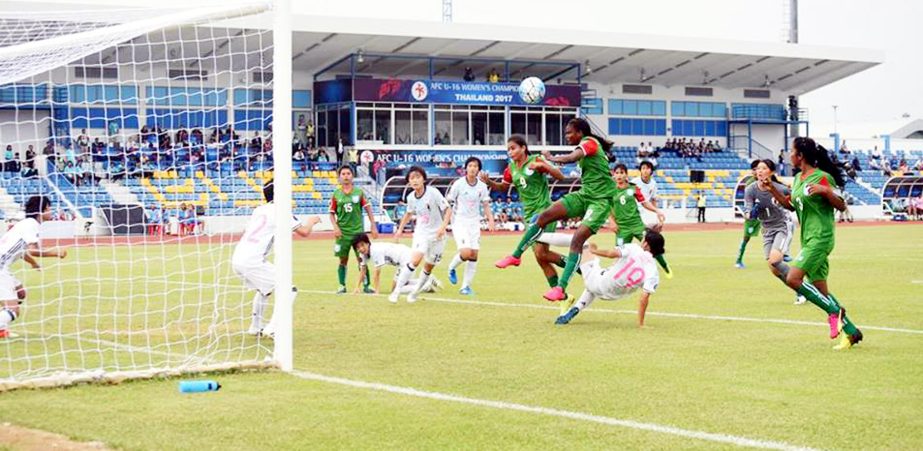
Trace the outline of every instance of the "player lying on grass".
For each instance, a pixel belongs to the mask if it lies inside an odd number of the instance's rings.
[[[617,300],[623,298],[640,289],[642,293],[639,299],[638,314],[638,326],[643,327],[647,307],[651,296],[656,290],[659,284],[659,274],[655,257],[664,253],[664,238],[659,232],[648,230],[640,244],[629,243],[607,250],[598,249],[594,243],[586,245],[581,256],[580,272],[584,280],[585,288],[579,299],[570,298],[562,308],[562,314],[556,319],[555,324],[566,324],[598,298],[606,300]],[[554,233],[544,234],[539,239],[554,246],[570,246],[571,235]],[[598,257],[618,259],[604,269]]]
[[[274,183],[270,180],[263,186],[263,194],[267,203],[254,209],[243,234],[233,253],[232,260],[232,268],[248,288],[256,290],[253,301],[251,324],[247,334],[273,337],[276,318],[275,309],[268,325],[263,325],[263,312],[268,306],[269,298],[275,287],[275,269],[273,264],[266,259],[272,250],[275,228]],[[299,220],[293,216],[290,226],[296,235],[306,237],[310,235],[314,226],[319,222],[319,217],[311,217],[306,225],[301,224]],[[293,286],[293,296],[295,291]]]
[[[0,240],[0,299],[3,303],[3,307],[0,311],[0,338],[10,338],[9,325],[20,316],[20,306],[26,298],[26,291],[22,283],[11,274],[10,266],[21,257],[35,269],[41,269],[34,257],[52,257],[65,258],[67,254],[66,248],[59,248],[41,249],[39,245],[39,223],[51,219],[51,201],[46,196],[33,196],[25,203],[26,218],[16,224],[6,232]]]
[[[748,213],[748,220],[758,220],[756,230],[762,229],[764,254],[771,272],[777,277],[783,277],[778,267],[788,253],[791,242],[794,235],[794,221],[790,213],[779,205],[769,190],[762,182],[773,184],[777,190],[785,196],[791,195],[789,188],[777,179],[775,173],[775,164],[771,159],[759,160],[755,170],[757,183],[752,183],[747,186],[745,192],[745,206],[744,211]],[[805,303],[806,298],[797,294],[795,304]]]
[[[364,277],[370,263],[374,268],[371,285],[372,293],[380,293],[380,278],[381,268],[386,265],[398,267],[398,271],[412,261],[412,251],[410,247],[399,243],[371,242],[367,234],[363,233],[356,236],[353,241],[352,246],[363,263],[359,274]],[[412,292],[418,283],[418,279],[408,279],[404,285],[397,287],[399,273],[395,273],[390,292],[397,292],[401,294],[408,294]],[[434,276],[423,287],[422,292],[434,292],[442,286],[441,282]],[[360,293],[362,282],[360,277],[360,283],[353,293]]]
[[[411,191],[405,199],[407,210],[398,227],[395,237],[395,241],[399,240],[405,227],[412,217],[416,220],[413,235],[411,261],[401,267],[396,286],[403,287],[411,277],[417,266],[424,262],[423,272],[414,290],[407,295],[407,303],[416,302],[418,295],[428,281],[435,266],[441,259],[444,251],[446,239],[446,230],[452,216],[452,209],[443,195],[436,187],[426,185],[427,179],[425,170],[417,165],[408,170],[406,180]],[[400,294],[397,290],[389,296],[389,302],[396,303]]]
[[[489,186],[492,190],[507,194],[511,186],[516,188],[523,206],[524,225],[528,227],[537,216],[552,205],[549,177],[559,181],[565,178],[560,169],[549,163],[540,155],[530,154],[525,138],[520,135],[511,135],[507,143],[507,152],[510,160],[500,183],[491,180],[485,172],[481,172],[480,179]],[[565,268],[565,259],[561,254],[551,251],[546,243],[535,243],[532,248],[536,260],[542,270],[550,288],[556,287],[558,283],[558,276],[553,264]],[[554,232],[558,223],[554,221],[545,225],[544,232]]]
[[[829,269],[828,257],[834,247],[834,232],[835,226],[834,209],[841,211],[846,210],[846,202],[839,193],[839,188],[845,185],[844,176],[831,160],[827,151],[809,138],[799,137],[794,139],[790,156],[792,167],[801,169],[795,178],[791,192],[788,196],[767,180],[759,182],[761,187],[768,190],[783,208],[796,211],[801,227],[801,250],[790,267],[782,261],[776,265],[780,275],[787,285],[827,313],[831,339],[843,335],[839,344],[834,346],[835,350],[849,349],[863,339],[863,334],[847,316],[845,309],[828,289],[827,280]]]

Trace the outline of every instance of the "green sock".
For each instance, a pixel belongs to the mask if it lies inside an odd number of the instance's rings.
[[[808,281],[803,281],[801,287],[796,291],[807,299],[812,303],[825,311],[828,315],[840,312],[840,307],[836,301],[824,295]]]
[[[579,263],[581,256],[579,253],[570,252],[566,259],[566,265],[564,270],[559,280],[558,284],[562,289],[566,290],[569,280],[579,265]]]
[[[849,319],[845,312],[844,312],[842,316],[842,320],[844,325],[842,330],[849,335],[853,335],[857,333],[858,329],[854,323]],[[828,297],[839,305],[838,301],[832,293],[828,293]]]
[[[662,268],[668,273],[672,272],[671,271],[668,264],[663,255],[664,254],[661,254],[655,257],[655,258]]]
[[[738,263],[742,263],[743,256],[749,239],[748,237],[745,237],[740,244],[738,256],[736,262]]]
[[[541,234],[544,230],[537,225],[538,224],[532,223],[526,230],[512,255],[516,258],[520,258],[523,253],[530,247]]]
[[[337,274],[340,287],[341,286],[345,286],[346,284],[346,279],[347,267],[344,265],[338,265]]]
[[[552,275],[554,276],[547,276],[546,278],[549,285],[552,288],[557,286],[559,280],[557,275]]]

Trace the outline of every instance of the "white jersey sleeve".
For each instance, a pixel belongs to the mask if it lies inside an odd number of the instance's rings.
[[[274,205],[270,203],[257,207],[254,211],[236,248],[232,257],[232,262],[236,264],[244,264],[262,262],[271,251],[275,232],[275,214]],[[301,223],[293,216],[292,223],[292,229],[297,228]]]
[[[24,255],[29,245],[35,244],[39,244],[39,224],[34,218],[27,218],[17,223],[0,238],[0,269],[4,270],[8,269],[11,264]]]

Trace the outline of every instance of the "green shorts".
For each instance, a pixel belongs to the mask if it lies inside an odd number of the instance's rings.
[[[799,253],[790,265],[802,269],[811,281],[823,281],[827,280],[829,269],[828,255],[832,250],[832,246],[824,244],[815,244],[809,243],[804,245]]]
[[[614,198],[591,198],[583,193],[583,189],[576,192],[572,192],[566,195],[561,199],[569,218],[575,218],[582,217],[582,224],[588,227],[595,234],[606,222],[614,206]]]
[[[756,237],[760,235],[761,227],[761,222],[757,219],[754,220],[748,219],[744,223],[744,236],[748,238]]]
[[[532,210],[528,209],[524,211],[523,220],[527,228],[532,222],[533,220],[551,205],[549,205],[541,209]],[[551,233],[556,231],[557,225],[557,221],[548,224],[543,228],[543,232]]]
[[[644,240],[644,236],[645,232],[644,229],[638,230],[630,230],[622,231],[620,228],[616,233],[616,245],[619,246],[630,243],[636,238],[639,243]]]
[[[351,250],[352,242],[356,235],[344,235],[341,237],[335,239],[334,248],[334,255],[341,258],[347,256]]]

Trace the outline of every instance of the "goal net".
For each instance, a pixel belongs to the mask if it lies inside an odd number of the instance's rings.
[[[0,215],[4,222],[1,233],[25,219],[24,205],[34,195],[46,196],[51,202],[51,219],[40,223],[39,234],[41,248],[67,247],[67,258],[38,258],[39,270],[19,259],[0,271],[0,282],[24,285],[26,297],[0,340],[0,389],[29,385],[57,385],[89,380],[112,379],[273,364],[273,341],[250,334],[253,295],[234,274],[229,261],[251,210],[263,203],[261,187],[272,177],[272,104],[273,42],[265,3],[168,10],[138,8],[86,10],[38,10],[0,10]]]

